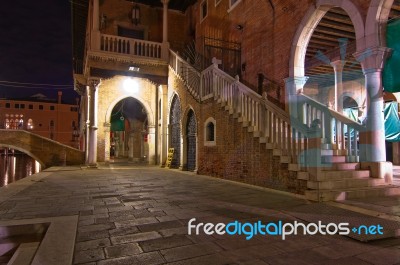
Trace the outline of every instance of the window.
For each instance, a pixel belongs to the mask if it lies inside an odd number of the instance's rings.
[[[78,110],[78,108],[76,107],[71,107],[70,110],[72,112],[77,112]]]
[[[50,106],[50,110],[55,110],[55,107],[54,106]]]
[[[210,117],[206,120],[204,128],[204,145],[207,146],[215,146],[216,144],[216,123],[215,119]]]
[[[33,128],[33,120],[32,119],[28,119],[27,125],[27,129],[30,130],[34,129]]]
[[[6,108],[10,108],[10,103],[6,103],[5,107],[6,105]]]
[[[54,127],[54,121],[52,119],[50,122],[50,127]]]
[[[10,121],[11,120],[7,119],[5,121],[5,129],[10,129]]]
[[[39,110],[43,110],[43,105],[39,105]]]
[[[29,104],[29,109],[33,109],[33,105],[31,104]]]
[[[241,1],[242,0],[229,0],[229,7],[228,12],[229,12],[235,8]]]
[[[20,105],[21,104],[16,104],[15,103],[14,108],[19,109]]]
[[[203,0],[203,1],[200,6],[200,15],[201,21],[205,19],[208,13],[208,7],[207,0]]]
[[[25,104],[20,104],[20,108],[23,109],[25,108]]]

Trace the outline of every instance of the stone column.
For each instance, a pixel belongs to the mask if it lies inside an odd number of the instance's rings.
[[[168,6],[169,0],[161,0],[161,2],[163,5],[163,43],[169,42],[168,41]]]
[[[285,84],[287,99],[286,109],[290,112],[289,113],[291,118],[294,119],[302,119],[301,113],[300,106],[297,95],[303,92],[303,90],[304,86],[308,79],[307,75],[302,77],[289,77],[285,79],[284,78]]]
[[[86,86],[86,98],[85,96],[86,102],[86,118],[85,141],[85,164],[88,165],[89,163],[89,142],[90,120],[90,107],[91,97],[90,90],[90,86]]]
[[[363,153],[361,148],[365,148],[366,157],[360,157],[360,161],[379,162],[386,161],[385,134],[383,108],[383,95],[382,78],[381,74],[386,58],[390,55],[391,49],[384,47],[372,47],[374,48],[369,48],[364,51],[355,53],[354,55],[361,64],[363,72],[365,76],[365,85],[367,92],[367,106],[366,127],[366,131],[360,135],[360,153]]]
[[[92,27],[91,41],[92,49],[99,50],[100,48],[100,39],[99,20],[99,15],[100,17],[99,10],[99,0],[93,0]]]
[[[149,154],[148,160],[150,165],[154,165],[156,164],[155,143],[156,142],[155,139],[156,136],[155,131],[155,126],[153,125],[149,125],[148,128],[148,140]],[[143,142],[143,138],[142,136],[142,140]]]
[[[168,145],[167,141],[168,129],[167,115],[168,113],[168,86],[166,85],[161,85],[160,88],[161,88],[161,92],[159,97],[161,100],[161,107],[160,114],[161,116],[158,122],[159,127],[160,141],[160,147],[159,151],[160,155],[160,166],[164,166],[167,158],[168,152]]]
[[[343,110],[343,69],[346,62],[347,61],[342,60],[339,60],[331,62],[331,66],[332,66],[334,70],[335,84],[334,101],[335,99],[334,110],[341,113]]]
[[[163,34],[162,53],[162,59],[167,61],[169,56],[169,51],[168,32],[168,6],[169,0],[161,0],[161,2],[163,5]]]
[[[109,162],[110,160],[110,149],[111,145],[110,140],[110,135],[111,123],[106,122],[103,124],[104,128],[104,132],[105,140],[104,138],[105,152],[105,162]]]
[[[97,167],[97,132],[98,126],[97,128],[98,116],[98,87],[99,83],[100,83],[98,79],[93,79],[89,81],[90,109],[90,115],[89,138],[89,147],[88,166],[91,167]]]

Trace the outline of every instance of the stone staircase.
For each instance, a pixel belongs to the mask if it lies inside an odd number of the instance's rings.
[[[341,137],[343,141],[339,143],[340,136],[335,140],[332,135],[329,121],[333,120],[349,130],[360,131],[361,125],[337,113],[331,111],[325,106],[302,95],[299,100],[310,113],[302,114],[303,122],[294,124],[287,113],[239,82],[238,78],[233,78],[219,69],[215,63],[198,75],[200,79],[198,88],[190,87],[189,91],[199,102],[212,98],[226,113],[230,115],[258,140],[260,144],[265,144],[265,148],[272,151],[272,155],[279,158],[279,163],[288,165],[288,170],[296,173],[298,180],[306,182],[307,188],[304,193],[307,199],[315,201],[326,201],[379,196],[400,195],[400,188],[392,185],[390,180],[372,177],[370,170],[362,169],[358,159],[358,143],[350,139],[345,140],[345,133],[343,129]],[[321,156],[317,166],[311,167],[303,162],[304,156],[312,143],[312,138],[307,131],[311,128],[313,123],[317,119],[321,119],[322,136],[317,140],[321,143],[317,153]],[[194,69],[189,65],[185,71],[185,62],[173,53],[171,57],[175,65],[181,67],[179,71],[171,67],[182,80],[186,78],[178,72],[188,73]],[[346,146],[340,149],[336,146]],[[327,141],[334,144],[326,144]]]

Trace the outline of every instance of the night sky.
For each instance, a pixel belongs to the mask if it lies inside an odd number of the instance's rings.
[[[57,91],[61,89],[63,93],[63,99],[72,103],[77,95],[73,90],[71,14],[70,0],[42,0],[36,1],[12,0],[4,2],[0,10],[0,98],[5,97],[12,98],[29,96],[39,92],[56,99]],[[56,86],[16,85],[18,84],[6,85],[3,81],[40,84],[53,84]]]

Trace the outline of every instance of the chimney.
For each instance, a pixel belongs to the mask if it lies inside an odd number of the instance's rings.
[[[61,104],[62,95],[62,91],[58,91],[58,104]]]

